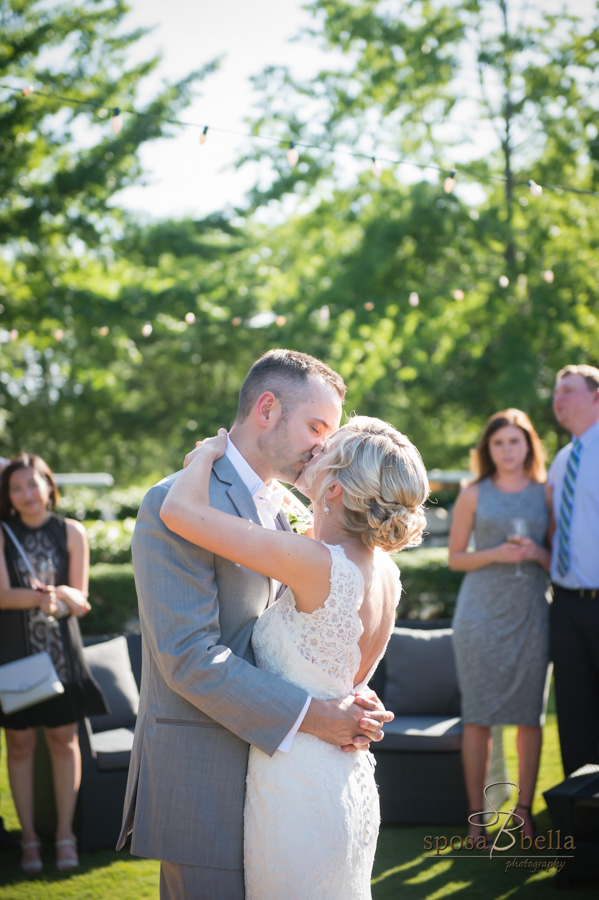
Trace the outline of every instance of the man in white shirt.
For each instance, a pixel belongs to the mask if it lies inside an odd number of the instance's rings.
[[[553,525],[551,577],[554,585],[554,599],[551,610],[551,649],[554,666],[555,691],[562,762],[566,776],[587,763],[599,764],[599,369],[588,365],[569,365],[557,373],[553,404],[556,420],[572,434],[572,441],[557,454],[548,474],[548,501],[553,512]]]
[[[160,897],[166,900],[243,900],[243,805],[249,743],[269,754],[289,749],[298,728],[338,746],[363,745],[381,738],[380,724],[394,717],[382,711],[366,712],[351,697],[330,701],[309,698],[306,692],[255,666],[250,637],[255,620],[275,598],[276,585],[268,578],[205,551],[170,532],[160,520],[160,507],[177,473],[150,489],[141,505],[131,546],[139,604],[143,654],[140,700],[119,849],[132,832],[131,852],[161,861]],[[255,363],[241,388],[239,406],[226,454],[214,463],[210,484],[210,505],[267,527],[288,527],[277,510],[271,487],[275,478],[293,485],[307,463],[338,426],[346,387],[339,375],[315,358],[289,350],[272,350]]]

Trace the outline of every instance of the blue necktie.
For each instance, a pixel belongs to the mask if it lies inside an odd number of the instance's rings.
[[[575,438],[567,464],[563,484],[558,529],[558,548],[557,571],[560,576],[565,576],[570,567],[570,547],[571,525],[573,512],[575,484],[579,466],[582,449],[582,443]]]

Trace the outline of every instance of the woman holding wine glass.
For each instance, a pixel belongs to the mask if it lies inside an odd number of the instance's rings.
[[[104,699],[86,664],[77,620],[91,609],[87,598],[89,563],[89,548],[83,526],[78,522],[60,517],[53,512],[59,494],[51,470],[40,457],[24,454],[11,460],[0,477],[0,664],[8,663],[47,649],[65,691],[51,699],[9,714],[0,711],[0,725],[5,728],[9,779],[22,831],[22,870],[31,875],[42,870],[41,847],[33,822],[33,765],[37,726],[43,726],[52,764],[57,814],[56,863],[59,870],[66,871],[79,865],[72,825],[81,774],[81,763],[77,722],[87,716],[107,712]]]
[[[475,480],[461,491],[454,507],[449,543],[449,567],[466,573],[458,597],[453,624],[453,636],[464,723],[462,755],[469,806],[472,813],[484,810],[483,799],[491,751],[491,725],[517,725],[519,803],[516,809],[526,837],[535,834],[531,811],[540,758],[542,734],[549,682],[549,619],[547,571],[551,563],[546,541],[550,517],[545,492],[545,453],[541,442],[526,413],[509,408],[490,417],[472,457]],[[477,846],[486,846],[486,831],[474,816],[468,831]],[[474,536],[474,549],[468,548]]]

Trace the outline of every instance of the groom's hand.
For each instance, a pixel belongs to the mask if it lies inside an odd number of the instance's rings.
[[[314,735],[327,742],[347,750],[368,749],[371,741],[380,741],[383,737],[382,725],[394,719],[394,714],[384,709],[374,694],[375,700],[362,696],[358,705],[354,696],[326,701],[313,698],[300,730]]]

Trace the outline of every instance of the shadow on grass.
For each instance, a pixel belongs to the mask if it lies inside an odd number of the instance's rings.
[[[555,881],[555,861],[562,862],[567,850],[546,851],[542,850],[523,851],[517,842],[515,847],[502,851],[469,851],[461,846],[467,830],[456,826],[430,826],[414,827],[396,826],[381,829],[373,875],[372,900],[437,900],[448,897],[470,900],[505,900],[512,897],[521,900],[545,900],[552,897],[561,900],[572,895],[578,900],[596,900],[598,895],[597,884],[576,882],[564,890]],[[537,827],[540,835],[547,835],[551,827],[548,814],[545,810],[537,819]],[[441,846],[443,836],[449,842],[455,835],[454,850],[447,849],[435,854],[435,838]],[[492,841],[499,830],[490,829]],[[498,845],[508,843],[503,835]]]

